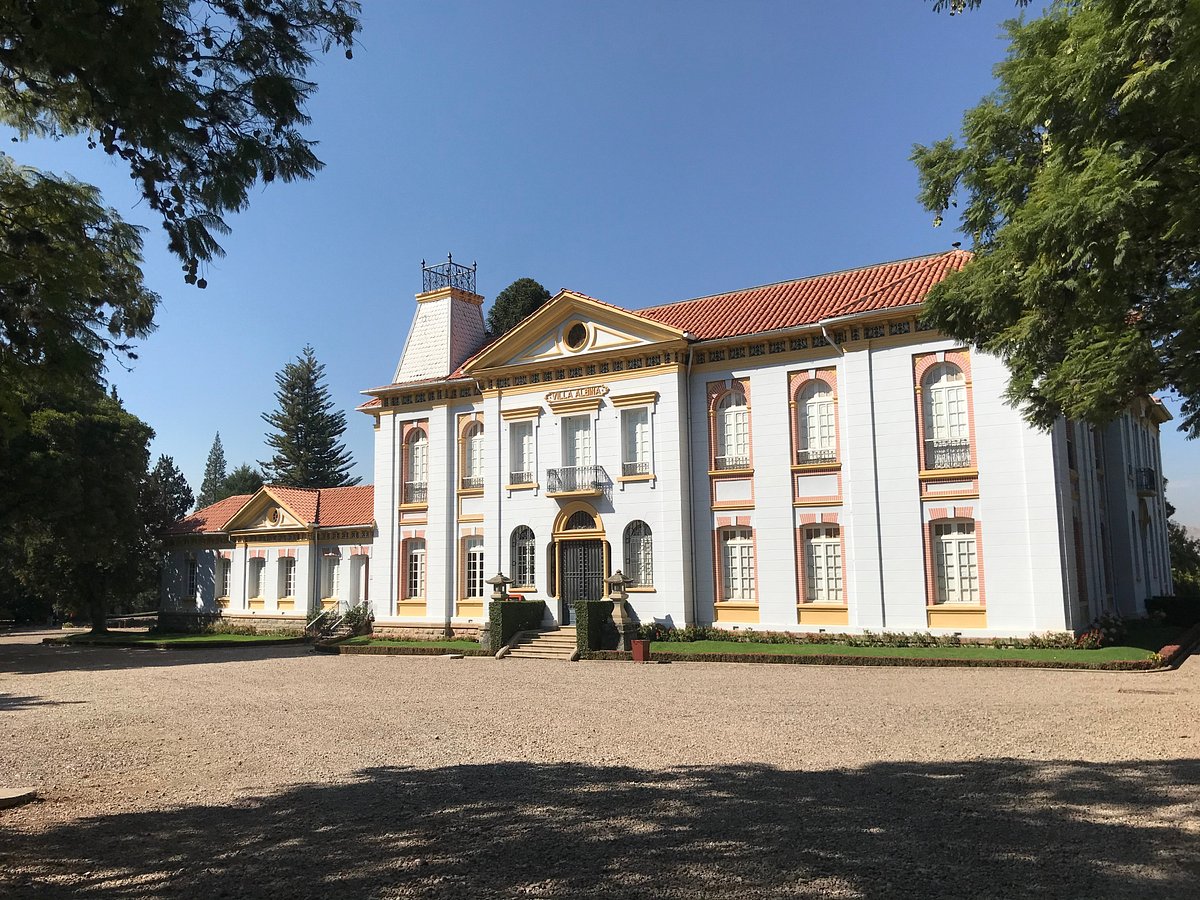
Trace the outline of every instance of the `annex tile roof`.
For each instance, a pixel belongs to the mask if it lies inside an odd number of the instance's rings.
[[[254,495],[244,494],[232,496],[197,510],[168,527],[166,533],[172,535],[200,534],[221,531],[237,511]]]
[[[297,488],[268,485],[266,490],[296,514],[306,525],[320,527],[370,526],[374,523],[373,485],[317,489]],[[201,509],[180,520],[167,529],[167,535],[184,535],[222,532],[231,520],[256,495],[236,495]]]
[[[796,327],[840,316],[919,304],[933,286],[952,272],[960,270],[971,257],[969,251],[953,250],[948,252],[809,277],[637,310],[639,315],[682,329],[700,340],[724,338]]]

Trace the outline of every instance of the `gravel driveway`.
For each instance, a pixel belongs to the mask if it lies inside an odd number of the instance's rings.
[[[1096,897],[1195,896],[1200,879],[1200,658],[1171,673],[1137,674],[968,669],[900,669],[684,663],[646,667],[623,663],[316,655],[303,648],[155,651],[39,646],[37,634],[0,637],[0,786],[34,786],[44,800],[0,813],[0,896],[8,898],[425,897]]]

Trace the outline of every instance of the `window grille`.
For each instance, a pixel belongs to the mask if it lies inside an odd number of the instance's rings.
[[[720,532],[723,600],[748,601],[756,601],[755,580],[755,564],[753,534],[750,528],[729,528]]]
[[[836,526],[823,526],[805,529],[806,600],[810,602],[843,603],[843,580],[840,529]]]
[[[953,521],[934,524],[934,554],[936,563],[937,599],[939,603],[979,603],[979,585],[975,525],[973,521]]]
[[[535,587],[536,549],[536,542],[534,532],[527,526],[519,526],[512,532],[511,543],[511,562],[513,574],[513,587],[531,589]]]
[[[624,572],[627,585],[633,587],[653,587],[653,547],[652,532],[649,525],[642,521],[635,520],[626,527],[624,535]]]

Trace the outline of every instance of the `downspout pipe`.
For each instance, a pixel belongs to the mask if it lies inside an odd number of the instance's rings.
[[[690,332],[685,332],[684,338],[689,341],[683,393],[685,412],[685,437],[683,444],[685,455],[685,464],[687,499],[686,508],[688,513],[687,532],[691,548],[689,556],[691,587],[689,593],[689,624],[696,624],[696,614],[698,582],[696,575],[696,555],[694,509],[692,498],[694,488],[693,477],[691,377],[693,358],[693,350],[690,342],[695,338]]]

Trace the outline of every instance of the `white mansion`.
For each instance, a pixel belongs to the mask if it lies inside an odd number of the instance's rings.
[[[269,487],[197,512],[178,524],[164,584],[165,608],[261,618],[300,618],[318,604],[370,602],[378,627],[471,631],[485,620],[492,573],[511,578],[510,592],[546,601],[550,616],[563,623],[574,600],[603,597],[606,575],[624,573],[631,611],[639,620],[771,629],[953,631],[979,637],[1082,628],[1106,611],[1140,616],[1147,597],[1171,592],[1158,429],[1171,415],[1151,397],[1105,428],[1060,420],[1050,433],[1032,429],[1002,398],[1008,375],[1002,363],[923,326],[920,303],[932,285],[967,262],[969,254],[955,251],[631,311],[565,289],[510,332],[487,344],[473,270],[451,263],[426,268],[415,319],[393,378],[358,408],[372,419],[375,435],[375,487],[301,491]]]

